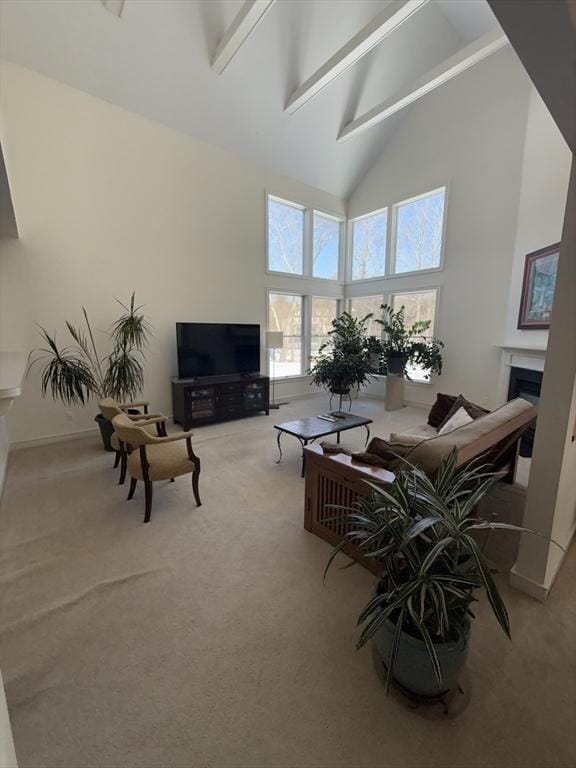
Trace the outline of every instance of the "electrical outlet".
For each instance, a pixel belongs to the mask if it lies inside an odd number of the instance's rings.
[[[67,419],[71,421],[73,420],[73,415],[72,411],[69,410],[65,412]]]

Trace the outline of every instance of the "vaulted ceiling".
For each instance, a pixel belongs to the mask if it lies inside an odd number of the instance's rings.
[[[291,116],[284,108],[293,91],[388,5],[385,0],[276,0],[221,75],[210,67],[219,43],[243,6],[242,0],[125,0],[120,18],[106,8],[101,0],[3,0],[0,4],[1,56],[139,114],[252,159],[261,164],[346,199],[406,115],[404,110],[342,144],[336,140],[343,127],[421,76],[473,40],[498,26],[485,0],[431,0],[355,64]]]

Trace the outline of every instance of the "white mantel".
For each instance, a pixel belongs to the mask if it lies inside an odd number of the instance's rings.
[[[546,347],[540,347],[532,345],[508,344],[497,344],[493,346],[501,350],[501,360],[498,387],[498,402],[503,404],[507,400],[510,375],[510,369],[514,367],[543,372],[545,363],[546,351]]]

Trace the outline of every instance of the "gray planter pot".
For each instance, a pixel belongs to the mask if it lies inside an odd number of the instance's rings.
[[[406,355],[400,352],[389,351],[386,355],[386,360],[387,372],[391,375],[402,375],[406,366],[407,360]]]
[[[394,668],[394,681],[408,691],[420,697],[433,697],[438,696],[456,687],[467,656],[470,625],[467,623],[465,636],[454,642],[449,642],[435,645],[442,673],[443,687],[439,688],[426,647],[423,641],[403,632],[401,636],[398,654]],[[373,638],[383,663],[387,664],[394,632],[394,624],[388,620]]]

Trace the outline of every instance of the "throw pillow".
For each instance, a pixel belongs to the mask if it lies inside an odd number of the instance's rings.
[[[474,420],[468,413],[464,407],[460,407],[443,426],[438,432],[438,436],[445,435],[460,427],[473,422]]]
[[[469,401],[460,394],[455,400],[446,416],[439,426],[438,428],[439,432],[442,428],[460,408],[464,408],[473,421],[480,417],[486,415],[489,411]]]
[[[427,424],[439,430],[441,424],[443,423],[451,408],[457,398],[451,395],[439,393],[436,398],[436,401],[429,412]]]

